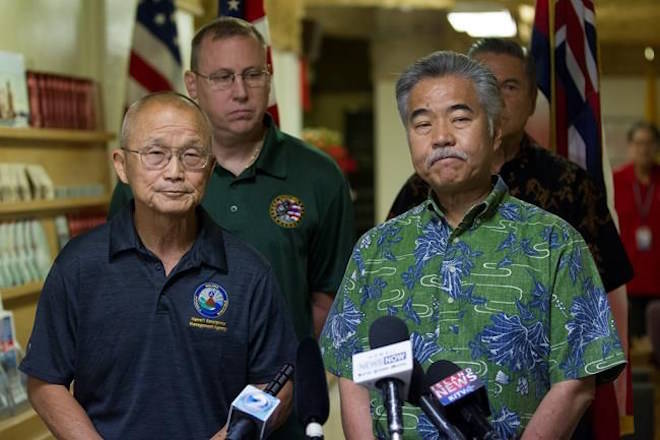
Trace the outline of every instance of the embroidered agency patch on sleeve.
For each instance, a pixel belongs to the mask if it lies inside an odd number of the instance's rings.
[[[294,228],[298,226],[303,217],[305,208],[303,202],[293,195],[279,195],[274,198],[270,205],[269,212],[271,219],[280,226],[286,228]]]

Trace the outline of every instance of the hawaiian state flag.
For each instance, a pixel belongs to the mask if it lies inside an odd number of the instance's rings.
[[[594,179],[604,187],[603,158],[599,75],[594,6],[593,0],[536,0],[536,11],[531,46],[531,52],[536,64],[537,84],[542,96],[548,100],[550,110],[546,123],[554,126],[555,151],[586,169]],[[627,388],[616,390],[625,395],[621,400],[625,400],[624,408],[618,408],[614,387],[610,383],[597,386],[595,399],[590,410],[593,418],[592,430],[593,438],[600,440],[609,439],[619,439],[619,433],[626,434],[632,432],[633,418],[630,377],[630,368],[625,369]],[[550,119],[554,119],[554,124],[550,124]],[[628,336],[621,334],[622,340]]]
[[[603,185],[602,133],[601,129],[600,90],[594,5],[592,0],[537,0],[535,20],[532,38],[532,55],[537,65],[537,83],[542,93],[554,109],[555,143],[554,148],[557,153],[568,158],[588,171],[596,181]],[[551,32],[550,26],[552,16],[555,22]]]
[[[218,7],[219,16],[229,16],[239,18],[249,22],[254,25],[264,38],[267,45],[267,62],[271,67],[272,74],[272,60],[269,29],[264,7],[264,0],[219,0]],[[271,82],[270,93],[268,107],[268,112],[273,118],[276,123],[279,121],[277,104],[274,87]]]
[[[177,31],[175,19],[175,8],[173,0],[140,0],[137,6],[136,21],[134,32],[129,64],[129,79],[127,89],[127,105],[151,92],[170,90],[183,92],[183,68],[177,38]]]

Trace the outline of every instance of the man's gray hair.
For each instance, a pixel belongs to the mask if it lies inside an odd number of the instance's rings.
[[[411,90],[422,80],[428,78],[439,78],[447,76],[459,76],[471,81],[475,88],[479,101],[487,116],[489,132],[492,138],[495,127],[499,122],[502,106],[502,102],[497,81],[492,72],[483,65],[459,53],[448,51],[437,51],[416,61],[401,74],[396,84],[396,95],[398,110],[404,126],[408,126],[408,103]]]
[[[121,128],[119,142],[121,148],[130,148],[129,141],[131,137],[135,118],[146,105],[155,102],[163,104],[169,104],[181,108],[189,108],[195,112],[202,123],[205,133],[202,133],[202,138],[207,145],[205,145],[209,150],[212,148],[213,136],[213,130],[209,119],[196,102],[184,95],[171,91],[161,91],[152,93],[144,96],[132,103],[128,108],[123,118]]]

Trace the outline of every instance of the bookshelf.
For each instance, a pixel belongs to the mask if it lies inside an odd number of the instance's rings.
[[[92,210],[97,212],[106,210],[110,200],[111,180],[111,164],[107,144],[115,138],[114,134],[103,131],[0,127],[0,163],[40,164],[57,186],[101,185],[102,195],[19,202],[0,202],[0,222],[10,222],[16,220],[37,219],[44,228],[52,262],[59,248],[54,218],[58,215],[82,213]],[[44,282],[34,282],[23,285],[0,289],[3,307],[13,312],[16,329],[16,338],[24,350],[32,328],[37,304]],[[27,404],[24,409],[13,416],[0,420],[0,438],[43,439],[52,438],[42,421]]]
[[[107,142],[115,139],[115,134],[102,131],[89,131],[81,130],[34,128],[22,128],[0,127],[0,138],[4,140],[22,140],[45,141],[61,141],[69,143],[74,143],[84,147],[89,143],[102,142]]]
[[[49,200],[42,200],[19,203],[5,203],[0,205],[0,219],[8,219],[18,217],[40,217],[50,215],[63,214],[75,210],[85,208],[102,208],[108,206],[110,199],[110,194],[101,196],[73,198],[68,198]]]
[[[34,410],[28,407],[27,409],[7,419],[0,420],[0,434],[3,439],[32,439],[45,440],[54,438],[48,431],[46,427]]]

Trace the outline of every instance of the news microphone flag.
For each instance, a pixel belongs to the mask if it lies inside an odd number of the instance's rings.
[[[269,420],[280,401],[276,396],[291,377],[295,369],[290,363],[285,363],[278,371],[273,379],[261,390],[251,385],[245,387],[232,403],[228,417],[228,424],[227,440],[236,440],[256,438],[260,439],[264,438]]]
[[[271,46],[269,28],[263,0],[219,0],[218,7],[218,12],[220,16],[229,16],[242,19],[254,25],[264,38],[267,45],[267,61],[272,75],[272,63]],[[276,124],[279,124],[278,110],[274,87],[271,81],[271,86],[267,112],[272,116]]]
[[[431,391],[437,400],[441,402],[443,406],[447,406],[460,399],[475,392],[479,389],[484,387],[484,383],[476,374],[472,372],[471,368],[466,368],[455,373],[437,382],[430,387]]]
[[[172,90],[183,93],[183,70],[180,52],[177,41],[177,29],[175,19],[175,6],[173,0],[140,0],[137,6],[136,19],[129,61],[129,75],[126,94],[127,105],[152,92]]]
[[[255,423],[257,434],[257,438],[263,438],[268,421],[277,407],[279,406],[280,400],[276,397],[251,385],[247,385],[231,404],[228,420],[234,420],[239,417],[251,420]]]
[[[373,389],[378,389],[377,383],[383,379],[388,378],[397,379],[401,381],[402,385],[400,392],[402,396],[408,396],[409,390],[409,386],[413,368],[413,364],[412,343],[409,340],[354,354],[352,358],[353,372],[353,381],[357,384]]]

